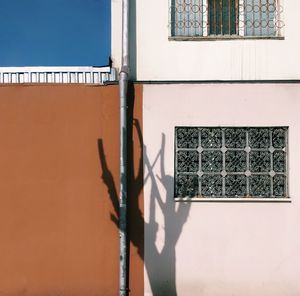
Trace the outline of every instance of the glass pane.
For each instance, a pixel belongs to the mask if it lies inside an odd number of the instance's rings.
[[[209,0],[208,4],[209,8],[209,35],[232,35],[236,34],[236,0]]]
[[[172,36],[203,36],[203,13],[205,12],[205,8],[202,0],[173,0],[171,8],[171,30]]]
[[[245,0],[245,5],[244,9],[245,13],[245,36],[275,36],[276,32],[275,28],[275,24],[276,0]]]

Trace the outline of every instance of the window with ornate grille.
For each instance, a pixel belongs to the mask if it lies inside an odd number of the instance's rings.
[[[288,127],[175,127],[175,198],[214,199],[230,198],[251,199],[288,199],[287,165]]]
[[[171,37],[182,37],[233,38],[261,38],[282,37],[282,29],[284,25],[282,18],[282,8],[280,4],[280,0],[171,0],[171,7],[170,11],[171,15]]]

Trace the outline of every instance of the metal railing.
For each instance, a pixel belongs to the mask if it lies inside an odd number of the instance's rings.
[[[231,37],[281,37],[284,24],[282,17],[283,9],[278,0],[172,0],[170,10],[170,20],[171,36],[207,37],[211,36],[218,37],[222,37],[226,36]]]
[[[117,79],[116,71],[114,68],[106,67],[2,67],[0,70],[0,84],[11,83],[72,83],[95,84],[103,84],[110,81],[116,81]]]

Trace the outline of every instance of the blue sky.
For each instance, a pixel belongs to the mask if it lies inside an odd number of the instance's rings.
[[[110,0],[0,0],[0,66],[103,66],[108,65],[111,48],[110,35],[111,27],[110,23],[111,11],[111,7]]]

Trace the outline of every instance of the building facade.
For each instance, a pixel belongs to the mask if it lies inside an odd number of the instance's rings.
[[[128,94],[128,227],[130,244],[129,295],[225,296],[229,295],[300,296],[298,276],[300,269],[300,192],[297,169],[299,158],[300,65],[297,58],[300,42],[296,29],[298,1],[268,0],[191,0],[147,1],[130,1],[130,84]],[[2,183],[0,187],[2,230],[2,244],[0,278],[0,291],[8,295],[118,295],[118,243],[119,109],[117,77],[121,62],[121,22],[122,0],[113,0],[112,5],[112,67],[48,68],[28,68],[2,69],[0,74],[1,150],[0,156]]]
[[[144,193],[145,231],[144,267],[145,295],[299,295],[300,288],[297,278],[300,266],[299,248],[300,240],[296,230],[300,224],[299,212],[297,171],[299,140],[297,134],[299,123],[298,116],[300,96],[298,54],[300,42],[296,29],[298,1],[212,1],[188,0],[158,1],[133,1],[131,31],[131,57],[132,77],[143,84]],[[120,62],[120,22],[121,1],[113,1],[113,16],[112,49],[114,66],[118,69]],[[280,132],[281,144],[277,142]]]

